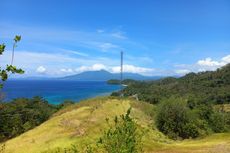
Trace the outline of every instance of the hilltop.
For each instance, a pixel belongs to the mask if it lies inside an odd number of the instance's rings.
[[[167,137],[157,130],[153,118],[155,115],[156,109],[156,105],[152,105],[144,102],[137,101],[130,99],[121,99],[109,97],[101,97],[87,100],[67,107],[54,114],[50,119],[39,126],[17,137],[7,141],[5,144],[6,148],[5,152],[10,153],[14,152],[21,153],[34,152],[32,153],[45,152],[51,152],[58,148],[68,148],[73,144],[77,145],[79,150],[82,151],[84,147],[89,144],[95,144],[102,133],[108,128],[105,119],[109,118],[113,120],[114,116],[124,114],[131,106],[132,108],[131,117],[135,119],[140,128],[144,130],[144,136],[143,140],[144,148],[144,152],[150,153],[220,153],[218,152],[226,153],[230,151],[230,134],[228,133],[214,134],[210,136],[203,138],[193,140],[175,141],[167,138]]]

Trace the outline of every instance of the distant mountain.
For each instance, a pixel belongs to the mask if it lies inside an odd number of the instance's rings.
[[[120,79],[120,74],[118,73],[111,73],[107,71],[103,70],[99,70],[101,71],[91,71],[83,72],[75,75],[67,76],[60,79],[67,80],[71,80],[88,81],[106,81],[112,79]],[[123,73],[123,79],[127,79],[142,80],[156,80],[162,78],[161,76],[152,76],[152,77],[140,75],[141,74],[131,73]]]

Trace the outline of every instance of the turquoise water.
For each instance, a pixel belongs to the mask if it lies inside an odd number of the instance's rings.
[[[64,101],[65,100],[72,100],[77,102],[78,101],[89,98],[97,96],[105,95],[109,95],[111,92],[116,91],[120,89],[120,85],[110,85],[105,82],[99,81],[75,81],[53,80],[8,80],[5,84],[3,90],[3,92],[5,96],[4,101],[8,101],[17,98],[21,97],[30,98],[34,96],[40,96],[46,99],[50,103],[54,104],[58,104]]]

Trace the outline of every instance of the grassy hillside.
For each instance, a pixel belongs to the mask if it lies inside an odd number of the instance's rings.
[[[226,153],[230,152],[230,133],[215,134],[201,139],[192,140],[176,141],[170,140],[156,129],[154,123],[153,119],[156,106],[143,102],[139,102],[129,99],[117,99],[105,97],[103,98],[97,98],[84,101],[70,106],[58,112],[50,119],[39,126],[15,138],[10,140],[5,143],[5,153],[28,153],[49,152],[53,151],[57,148],[67,148],[74,144],[78,146],[78,151],[79,149],[82,153],[86,145],[95,144],[98,139],[107,128],[107,125],[105,121],[106,117],[112,120],[114,116],[124,114],[131,107],[133,108],[131,113],[132,119],[133,117],[144,132],[143,142],[144,152],[163,153]]]

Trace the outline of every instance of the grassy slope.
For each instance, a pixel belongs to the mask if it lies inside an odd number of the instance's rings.
[[[151,118],[154,116],[154,112],[155,106],[146,103],[131,101],[133,100],[121,100],[109,98],[97,98],[93,99],[87,100],[64,109],[55,114],[51,119],[34,129],[6,142],[6,148],[5,152],[9,153],[13,152],[24,153],[34,153],[48,150],[52,150],[58,147],[68,147],[72,144],[78,144],[80,150],[89,143],[94,143],[103,132],[107,126],[105,121],[106,117],[111,119],[116,115],[125,114],[125,113],[129,107],[133,107],[131,115],[144,130],[145,131],[145,135],[143,139],[144,143],[144,152],[169,153],[226,153],[230,152],[230,134],[215,134],[202,139],[193,140],[175,141],[170,140],[154,128],[154,124]]]

